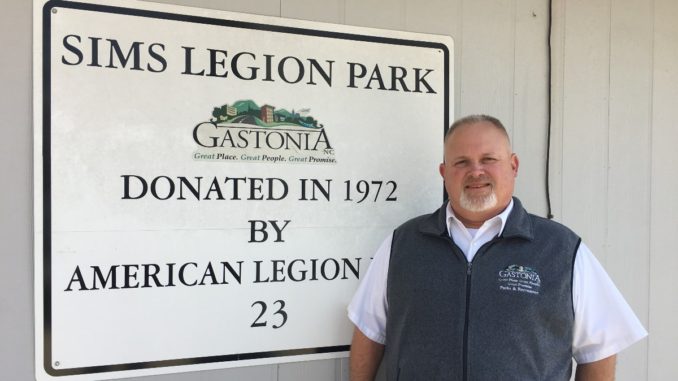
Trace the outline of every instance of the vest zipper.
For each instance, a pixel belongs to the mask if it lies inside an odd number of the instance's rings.
[[[471,287],[472,265],[472,261],[468,261],[465,255],[455,244],[451,236],[448,235],[447,237],[453,248],[459,250],[459,254],[467,262],[466,277],[466,298],[465,302],[466,306],[465,315],[463,335],[463,345],[462,360],[463,364],[462,375],[462,381],[468,381],[469,376],[468,373],[469,364],[468,355],[468,339],[470,307]],[[477,250],[474,260],[482,253],[488,249],[498,239],[496,236],[495,238],[486,243]]]
[[[466,281],[466,303],[465,316],[463,338],[463,368],[462,377],[463,381],[468,381],[468,336],[469,316],[471,288],[472,262],[467,262]]]

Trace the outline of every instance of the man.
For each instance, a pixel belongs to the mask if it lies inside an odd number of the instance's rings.
[[[382,361],[388,381],[427,380],[570,380],[573,356],[577,363],[576,380],[613,380],[616,353],[644,337],[647,333],[593,255],[575,234],[562,225],[527,213],[518,199],[512,197],[520,160],[511,150],[507,132],[499,120],[484,114],[461,118],[452,125],[445,137],[444,161],[439,168],[449,199],[438,211],[409,221],[397,228],[382,244],[349,307],[349,317],[356,326],[351,348],[350,368],[352,381],[372,381]]]

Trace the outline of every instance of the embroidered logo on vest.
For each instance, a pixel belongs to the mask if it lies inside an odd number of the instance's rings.
[[[513,264],[509,266],[505,269],[498,272],[499,289],[503,291],[515,292],[519,292],[538,295],[541,287],[541,280],[539,275],[535,269],[525,266]]]

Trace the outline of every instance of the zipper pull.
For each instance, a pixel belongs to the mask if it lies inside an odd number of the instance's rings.
[[[467,275],[471,275],[472,266],[472,262],[468,262],[467,269]]]

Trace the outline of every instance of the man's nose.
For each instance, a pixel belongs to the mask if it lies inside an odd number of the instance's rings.
[[[484,166],[481,162],[472,162],[470,168],[470,175],[476,177],[483,175],[485,173]]]

